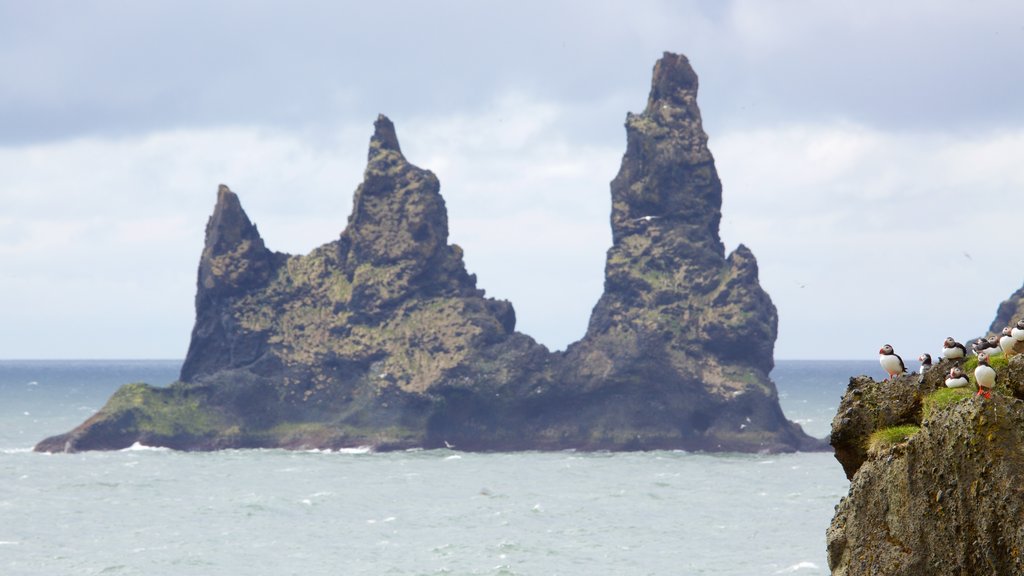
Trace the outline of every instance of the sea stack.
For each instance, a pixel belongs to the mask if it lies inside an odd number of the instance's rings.
[[[234,447],[333,448],[368,446],[379,450],[455,446],[462,450],[635,450],[658,449],[780,451],[819,449],[824,446],[784,418],[770,378],[778,314],[758,283],[755,256],[742,245],[727,256],[718,234],[722,191],[696,105],[697,78],[685,57],[667,53],[656,65],[646,110],[626,116],[627,150],[612,188],[613,245],[607,253],[605,292],[595,307],[586,335],[564,353],[552,352],[515,329],[515,311],[509,302],[487,298],[463,263],[462,248],[448,243],[448,219],[438,177],[404,158],[393,122],[381,115],[374,124],[364,178],[354,193],[352,213],[338,239],[299,257],[268,250],[232,190],[220,187],[198,271],[195,328],[179,381],[161,389],[137,383],[121,388],[101,411],[73,431],[41,442],[37,450],[62,451],[123,448],[135,442],[190,450]]]
[[[770,378],[779,316],[769,296],[759,285],[757,260],[744,244],[727,256],[719,235],[723,191],[697,107],[698,78],[685,56],[667,53],[655,65],[650,94],[644,112],[626,117],[627,146],[618,174],[611,184],[613,245],[607,253],[604,293],[594,309],[585,337],[567,350],[566,369],[584,397],[598,393],[620,398],[621,407],[607,412],[609,434],[616,430],[611,418],[627,420],[635,437],[644,439],[647,430],[676,430],[677,437],[660,445],[708,450],[808,449],[815,444],[783,416]]]

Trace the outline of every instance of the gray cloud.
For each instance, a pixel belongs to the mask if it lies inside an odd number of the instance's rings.
[[[0,84],[0,139],[11,144],[95,134],[128,134],[179,126],[260,125],[306,129],[368,119],[382,111],[396,117],[469,111],[509,89],[581,105],[610,99],[635,108],[643,97],[651,63],[663,49],[688,53],[704,79],[706,111],[721,126],[846,118],[872,125],[926,130],[938,122],[952,128],[1024,122],[1024,75],[1016,73],[1024,46],[1024,5],[1008,2],[961,4],[854,2],[644,2],[604,6],[588,2],[495,4],[464,1],[410,2],[377,2],[59,2],[5,3],[0,14],[0,61],[5,72]]]

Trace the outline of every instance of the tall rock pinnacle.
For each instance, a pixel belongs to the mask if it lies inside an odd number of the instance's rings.
[[[742,244],[726,259],[718,230],[721,217],[722,190],[696,102],[698,79],[684,56],[667,53],[656,63],[646,110],[626,116],[627,148],[618,174],[611,183],[613,244],[607,255],[604,293],[595,307],[585,337],[567,350],[567,365],[576,372],[567,380],[578,380],[587,389],[601,388],[641,389],[650,402],[675,409],[664,413],[667,422],[680,428],[693,446],[709,446],[736,431],[741,416],[744,432],[775,434],[775,441],[799,445],[805,437],[799,428],[786,421],[778,405],[777,392],[768,375],[773,366],[773,349],[777,331],[777,310],[758,282],[758,267],[752,252]],[[660,411],[635,418],[658,419]]]
[[[393,123],[381,114],[374,124],[375,131],[371,139],[363,183],[355,191],[352,210],[345,236],[350,241],[353,254],[359,261],[377,264],[392,263],[412,258],[421,263],[431,259],[447,244],[448,226],[445,202],[441,196],[439,181],[433,173],[410,164],[402,154]]]
[[[255,289],[262,288],[271,278],[280,259],[266,247],[256,227],[250,220],[242,208],[238,196],[222,183],[218,188],[216,205],[206,227],[206,240],[199,264],[195,306],[197,319],[181,374],[181,380],[190,380],[199,374],[250,362],[262,352],[262,342],[246,334],[238,334],[237,327],[231,323],[223,312],[233,300]]]
[[[774,305],[758,284],[756,260],[750,250],[742,245],[726,260],[718,229],[721,216],[722,190],[696,102],[698,79],[684,56],[667,53],[656,63],[646,110],[641,114],[626,115],[627,145],[619,173],[611,183],[613,246],[608,252],[605,291],[592,316],[587,338],[600,341],[612,334],[629,334],[631,338],[670,342],[665,354],[695,358],[710,352],[717,360],[748,365],[766,377],[773,365],[772,357],[778,319]],[[623,349],[612,344],[607,352],[618,355]]]
[[[618,174],[612,183],[612,219],[613,241],[618,245],[625,236],[646,233],[652,224],[671,234],[666,241],[692,244],[720,255],[723,251],[718,233],[721,216],[722,193],[721,186],[707,142],[696,101],[698,84],[696,76],[685,56],[666,53],[656,64],[647,106],[642,114],[627,114],[627,148]]]

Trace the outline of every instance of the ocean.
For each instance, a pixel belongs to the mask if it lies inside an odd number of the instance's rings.
[[[436,575],[821,575],[828,574],[824,536],[836,504],[849,488],[840,466],[830,453],[764,454],[711,454],[664,451],[632,453],[533,452],[480,454],[441,450],[390,453],[254,450],[190,453],[140,447],[111,453],[35,454],[30,448],[42,438],[71,429],[99,409],[119,385],[138,380],[161,385],[175,380],[181,361],[0,361],[0,575]],[[878,376],[879,366],[873,361],[779,361],[773,375],[785,414],[814,436],[825,436],[849,376],[866,373]]]

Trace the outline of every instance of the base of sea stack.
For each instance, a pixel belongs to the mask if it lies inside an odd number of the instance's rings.
[[[469,451],[570,450],[603,451],[677,450],[719,452],[782,452],[830,450],[826,441],[809,437],[795,424],[774,413],[772,402],[748,402],[733,406],[749,415],[738,418],[773,423],[772,430],[751,425],[739,430],[733,423],[738,415],[720,411],[671,412],[684,418],[663,422],[647,400],[620,396],[582,399],[560,406],[544,394],[535,401],[500,403],[461,391],[442,397],[427,397],[394,392],[374,398],[372,407],[365,404],[326,406],[314,413],[278,402],[271,386],[263,387],[264,394],[247,388],[244,395],[229,397],[216,387],[177,383],[163,389],[135,383],[122,387],[102,410],[71,432],[45,439],[34,448],[42,452],[73,452],[89,450],[119,450],[138,444],[184,450],[267,448],[333,450],[363,446],[376,451],[447,448]],[[327,415],[343,415],[328,420]]]

